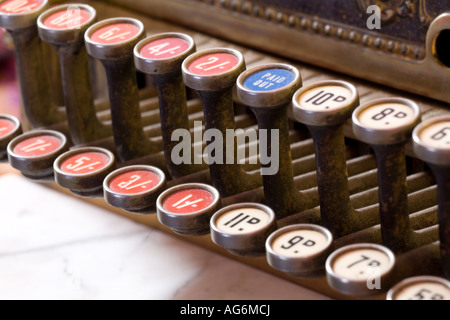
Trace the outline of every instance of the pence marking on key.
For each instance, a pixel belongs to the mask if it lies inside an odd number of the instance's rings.
[[[163,38],[150,42],[142,47],[140,53],[144,58],[159,59],[165,59],[173,57],[178,55],[184,52],[189,49],[190,45],[186,40],[179,38]]]
[[[385,104],[375,105],[363,110],[359,116],[359,120],[362,124],[368,128],[375,129],[389,129],[403,126],[403,125],[407,124],[413,120],[415,116],[414,110],[410,107],[404,104],[396,103],[387,103]]]
[[[259,209],[253,208],[240,208],[242,209],[233,210],[224,214],[218,219],[217,223],[217,227],[220,231],[225,232],[229,234],[233,234],[250,233],[261,229],[268,225],[270,221],[270,216],[264,211]]]
[[[112,180],[109,186],[112,191],[123,194],[133,194],[140,193],[146,191],[151,190],[157,186],[160,182],[160,177],[156,174],[152,172],[143,170],[133,170],[119,175]]]
[[[441,122],[437,122],[423,129],[420,133],[419,137],[423,144],[429,147],[440,149],[450,149],[450,121],[443,121]]]
[[[14,153],[20,156],[32,157],[45,155],[50,153],[56,150],[61,146],[61,142],[58,138],[48,135],[38,136],[27,139],[17,144],[14,148]]]
[[[108,25],[98,29],[91,36],[92,41],[102,44],[116,44],[130,39],[137,35],[140,31],[138,27],[132,24],[128,23],[118,23],[116,24]]]
[[[303,109],[312,111],[329,110],[340,109],[338,108],[346,107],[349,99],[352,98],[353,94],[351,91],[341,86],[322,86],[324,87],[319,87],[309,90],[300,96],[298,100],[299,104]]]
[[[13,14],[17,14],[31,11],[37,8],[43,4],[43,0],[6,0],[0,7],[0,11],[6,13]]]
[[[213,75],[222,73],[228,71],[232,69],[237,65],[239,61],[234,55],[226,53],[213,53],[202,56],[195,60],[188,66],[188,70],[193,73],[199,75]]]
[[[294,230],[281,235],[273,241],[272,247],[275,253],[288,257],[304,257],[313,255],[325,249],[328,245],[328,240],[326,236],[320,232],[313,230]]]
[[[336,274],[344,278],[355,281],[365,280],[376,275],[380,275],[390,267],[390,258],[383,252],[373,249],[356,249],[343,254],[337,258],[332,267]]]
[[[211,193],[205,190],[199,189],[185,189],[177,192],[169,196],[164,200],[163,205],[164,209],[170,212],[179,214],[196,212],[207,208],[214,203],[215,198]]]
[[[108,165],[110,158],[105,154],[97,152],[89,152],[87,153],[82,153],[71,157],[64,161],[61,166],[62,171],[71,174],[76,174],[78,175],[90,173],[100,170]]]

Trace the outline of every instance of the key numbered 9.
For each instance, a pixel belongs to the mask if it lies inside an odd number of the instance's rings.
[[[278,230],[271,234],[266,243],[266,255],[269,265],[276,269],[297,277],[315,277],[324,274],[325,264],[326,260],[332,249],[333,237],[330,231],[321,226],[310,224],[299,224],[285,227]]]
[[[355,87],[348,82],[336,80],[328,80],[314,83],[310,85],[300,88],[294,95],[292,100],[293,104],[293,113],[296,120],[307,125],[320,126],[330,126],[340,124],[347,120],[351,115],[354,110],[359,104],[359,96]]]
[[[251,256],[265,255],[265,241],[276,228],[275,212],[267,206],[255,203],[243,203],[226,207],[215,213],[211,219],[211,236],[213,241],[219,245],[238,255]]]

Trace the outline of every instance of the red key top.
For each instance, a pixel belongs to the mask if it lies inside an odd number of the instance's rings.
[[[157,212],[159,221],[163,224],[169,227],[176,233],[187,235],[201,235],[209,233],[209,220],[214,213],[220,206],[220,196],[218,191],[211,186],[203,184],[193,184],[180,185],[167,190],[158,198],[157,205]]]
[[[20,171],[23,175],[32,179],[44,180],[53,179],[53,162],[63,153],[68,150],[68,143],[66,137],[59,132],[50,130],[34,130],[21,135],[13,139],[9,144],[7,149],[10,165]]]
[[[56,182],[61,186],[70,190],[75,194],[84,197],[103,197],[103,181],[108,174],[114,170],[115,166],[115,157],[110,151],[102,148],[92,147],[86,147],[72,150],[63,154],[55,160],[54,164],[55,178]]]
[[[106,177],[103,184],[104,192],[104,196],[107,203],[113,206],[135,213],[144,214],[155,213],[155,206],[157,198],[164,189],[166,184],[166,178],[164,172],[157,168],[152,166],[140,165],[134,165],[116,170]]]

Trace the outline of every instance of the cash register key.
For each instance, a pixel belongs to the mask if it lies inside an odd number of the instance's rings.
[[[326,276],[328,284],[335,290],[346,295],[360,297],[373,296],[380,295],[388,291],[392,284],[395,265],[395,256],[392,251],[385,247],[377,244],[362,243],[360,244],[354,244],[343,247],[333,252],[328,258],[326,262]]]
[[[375,153],[378,173],[378,193],[380,212],[380,220],[383,243],[397,254],[412,249],[415,243],[428,240],[414,233],[410,226],[407,183],[406,152],[406,143],[411,140],[412,132],[415,127],[421,120],[421,113],[417,104],[408,99],[393,97],[373,100],[358,107],[354,112],[352,117],[353,123],[353,131],[357,138],[369,144]]]
[[[52,98],[51,82],[47,68],[47,63],[48,57],[44,57],[44,52],[41,41],[38,35],[37,26],[37,20],[41,13],[48,9],[50,5],[48,0],[8,0],[0,2],[0,26],[6,29],[10,34],[14,43],[14,52],[16,65],[16,69],[20,85],[20,89],[24,113],[27,117],[28,123],[34,128],[41,128],[63,122],[65,119],[65,113],[58,109]]]
[[[170,228],[175,232],[183,235],[196,236],[208,234],[210,231],[210,220],[213,214],[219,209],[221,202],[220,194],[215,188],[209,185],[197,183],[190,183],[176,186],[169,189],[160,195],[157,201],[157,212],[158,220],[164,225]]]
[[[265,256],[265,243],[270,234],[276,230],[277,224],[274,211],[269,207],[265,205],[257,203],[237,203],[223,208],[215,213],[211,219],[210,223],[211,229],[211,237],[214,243],[226,249],[231,253],[242,256]]]
[[[36,21],[40,14],[49,8],[49,0],[7,0],[0,3],[0,25],[4,28],[10,30],[20,29],[34,26],[36,23]]]
[[[335,80],[327,80],[313,83],[298,90],[294,95],[292,100],[293,106],[293,117],[299,122],[306,125],[311,133],[314,142],[316,161],[318,187],[322,225],[328,228],[334,236],[339,237],[361,229],[359,214],[350,206],[350,195],[348,187],[347,154],[347,148],[345,143],[344,126],[351,117],[354,110],[359,104],[359,98],[356,88],[348,82]]]
[[[438,209],[439,231],[442,267],[446,277],[450,279],[450,203],[449,199],[450,189],[450,116],[441,116],[428,119],[419,124],[413,131],[413,149],[418,158],[426,162],[432,171],[437,183],[438,191]]]
[[[94,102],[94,96],[91,79],[88,57],[85,47],[84,38],[84,33],[96,21],[96,10],[90,6],[81,4],[66,4],[53,7],[40,15],[37,22],[39,35],[42,40],[54,47],[58,55],[62,78],[64,101],[71,138],[74,144],[82,144],[98,140],[112,135],[111,128],[102,124],[97,117]]]
[[[172,159],[172,152],[179,142],[173,139],[173,133],[179,130],[185,130],[186,133],[190,130],[188,113],[186,88],[182,78],[181,66],[184,60],[190,55],[194,53],[196,49],[194,41],[189,35],[180,33],[163,33],[152,35],[141,41],[134,47],[134,54],[135,64],[138,70],[149,75],[153,80],[158,92],[161,130],[163,142],[164,152],[168,170],[172,178],[178,178],[200,170],[200,166],[190,163],[175,164]],[[201,169],[207,169],[205,165]]]
[[[209,167],[212,185],[219,191],[222,197],[228,197],[235,194],[260,187],[262,183],[259,173],[255,174],[247,174],[237,160],[237,149],[234,145],[234,139],[223,139],[223,144],[214,143],[210,134],[220,134],[225,138],[228,131],[236,129],[233,95],[233,88],[239,75],[245,70],[245,61],[243,55],[237,50],[226,48],[213,48],[194,53],[184,60],[182,67],[183,80],[186,86],[196,91],[201,99],[204,111],[205,125],[205,137],[207,141],[207,148],[215,147],[209,154]],[[229,151],[234,149],[234,154],[227,159],[218,161],[212,155],[214,150],[215,154],[230,155]],[[194,154],[197,160],[202,154],[201,150],[194,149]]]
[[[166,185],[166,178],[164,172],[156,167],[144,165],[135,165],[121,168],[114,171],[105,178],[103,185],[105,199],[107,203],[115,207],[120,208],[133,213],[142,213],[140,214],[154,213],[154,210],[157,198],[164,189]]]
[[[82,147],[67,152],[58,157],[54,162],[55,180],[60,186],[70,190],[75,194],[82,197],[103,197],[103,182],[107,175],[115,169],[115,158],[112,152],[106,149],[95,147]]]
[[[398,283],[388,291],[386,298],[388,300],[450,300],[450,281],[447,280],[440,277],[432,276],[417,276],[415,277],[408,278]]]
[[[294,183],[289,133],[288,109],[291,104],[293,94],[302,84],[301,75],[295,67],[285,64],[274,63],[259,66],[243,72],[237,80],[237,94],[242,103],[248,106],[256,116],[260,132],[267,132],[266,139],[260,139],[261,172],[263,180],[266,204],[274,210],[278,219],[309,209],[308,199],[303,198]],[[272,148],[273,141],[277,141],[277,146]]]
[[[87,51],[91,56],[100,60],[105,68],[107,79],[114,140],[116,145],[117,154],[122,162],[143,157],[160,151],[160,146],[150,142],[143,129],[137,80],[133,52],[135,45],[145,37],[145,30],[142,22],[132,18],[113,18],[100,21],[91,26],[85,33],[85,42]]]
[[[53,162],[63,153],[69,149],[68,142],[66,136],[59,132],[51,130],[35,130],[23,134],[17,137],[10,142],[7,148],[9,162],[12,167],[18,170],[26,177],[37,180],[53,180]]]
[[[0,161],[7,161],[7,149],[8,145],[11,141],[22,133],[22,127],[20,121],[16,117],[9,115],[4,114],[0,114]]]
[[[270,235],[266,242],[266,255],[269,265],[276,269],[296,277],[309,278],[323,276],[325,273],[325,263],[333,248],[333,237],[330,231],[322,226],[311,224],[295,224],[279,229]]]

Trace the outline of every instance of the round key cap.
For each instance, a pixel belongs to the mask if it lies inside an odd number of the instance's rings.
[[[264,190],[267,205],[274,210],[278,218],[282,218],[288,215],[304,211],[308,207],[307,203],[309,199],[302,197],[294,183],[289,134],[288,109],[291,103],[294,92],[300,88],[302,83],[301,76],[298,69],[290,65],[282,64],[266,64],[248,70],[241,74],[237,80],[237,94],[240,100],[251,109],[256,116],[261,136],[259,140],[261,169],[261,173],[263,178]]]
[[[164,225],[170,228],[178,234],[194,236],[206,234],[210,232],[210,220],[212,216],[220,206],[220,196],[218,191],[211,186],[204,184],[193,183],[180,185],[170,188],[160,195],[157,201],[157,213],[159,221]]]
[[[180,33],[163,33],[151,36],[143,40],[136,45],[134,50],[136,69],[148,74],[160,74],[181,73],[181,67],[183,62],[187,57],[195,52],[195,44],[193,38],[187,35]]]
[[[122,168],[114,171],[105,178],[103,185],[105,199],[108,204],[135,213],[143,213],[154,212],[155,205],[157,198],[164,188],[166,184],[166,180],[164,172],[157,168],[152,166],[140,165],[135,165]],[[149,211],[151,207],[153,210]]]
[[[245,63],[244,58],[241,53],[233,49],[221,48],[213,48],[198,52],[185,59],[182,65],[183,78],[186,85],[194,90],[203,91],[214,91],[221,90],[234,86],[237,78],[245,69]]]
[[[46,10],[49,6],[48,0],[7,0],[0,3],[0,25],[6,29],[10,30],[26,28],[35,25],[37,19],[42,12]]]
[[[450,281],[439,277],[431,276],[419,276],[415,277],[409,278],[400,282],[388,291],[386,299],[389,300],[450,300]]]
[[[265,254],[265,244],[266,240],[277,227],[275,215],[272,209],[265,205],[254,203],[238,203],[240,204],[231,205],[224,208],[215,213],[211,219],[211,237],[214,243],[223,247],[232,253],[244,256],[261,256]]]
[[[98,197],[103,196],[103,182],[107,175],[114,170],[115,162],[115,157],[110,151],[102,148],[92,147],[85,147],[72,150],[65,153],[58,157],[54,162],[55,180],[61,186],[70,190],[75,194],[84,197]]]
[[[348,82],[335,80],[327,80],[314,83],[306,87],[300,88],[294,95],[293,100],[293,116],[301,123],[312,126],[332,126],[341,124],[350,118],[354,110],[359,104],[359,97],[355,87]]]
[[[437,117],[424,121],[416,127],[413,133],[413,147],[416,155],[425,162],[440,166],[450,166],[450,117],[445,116],[443,117]]]
[[[25,133],[17,137],[10,142],[7,149],[10,165],[21,172],[25,176],[31,179],[42,180],[53,179],[53,163],[60,155],[68,150],[68,142],[66,137],[59,132],[50,130],[37,130]]]
[[[10,142],[11,141],[22,133],[22,129],[20,121],[15,117],[10,115],[0,114],[0,160],[5,160],[7,157],[7,147]]]
[[[381,294],[388,290],[391,286],[392,282],[392,277],[395,264],[395,256],[389,249],[383,246],[375,244],[353,244],[341,248],[333,252],[328,258],[326,262],[326,273],[328,284],[337,291],[347,295],[356,296],[373,296]]]
[[[450,116],[442,116],[429,119],[424,121],[415,128],[413,132],[413,149],[418,158],[426,162],[432,171],[437,183],[438,191],[438,209],[439,233],[442,269],[446,277],[450,278],[450,203],[447,198],[450,193]]]
[[[357,108],[353,114],[353,130],[355,134],[361,141],[374,145],[390,145],[404,142],[411,139],[411,133],[415,127],[421,120],[420,108],[411,100],[400,98],[383,98],[371,101]]]
[[[40,38],[47,42],[54,44],[66,44],[78,41],[80,36],[83,36],[84,33],[96,19],[96,12],[94,8],[90,6],[81,4],[67,4],[65,5],[61,5],[51,8],[40,15],[37,21]]]
[[[297,224],[284,227],[276,231],[270,235],[266,242],[266,254],[269,265],[276,269],[297,277],[316,277],[324,274],[326,260],[331,252],[332,248],[333,237],[329,230],[318,225],[308,224]]]

